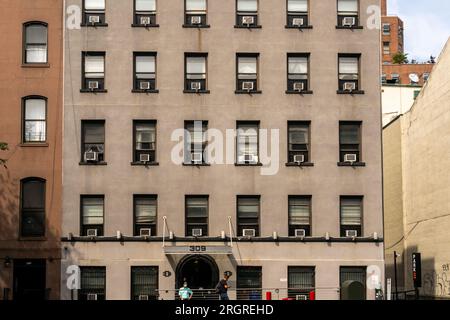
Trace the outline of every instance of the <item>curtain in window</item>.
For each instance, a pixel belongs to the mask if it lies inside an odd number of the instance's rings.
[[[186,64],[187,64],[186,68],[187,76],[188,79],[202,79],[206,78],[206,58],[204,57],[187,57],[186,60]]]
[[[237,10],[243,12],[256,12],[258,9],[258,1],[256,0],[238,0]]]
[[[306,57],[289,57],[289,71],[287,71],[291,74],[304,74],[308,73],[308,58]]]
[[[206,11],[206,7],[207,5],[206,0],[186,0],[186,10],[189,11]]]
[[[85,9],[88,10],[104,10],[105,8],[105,0],[85,0]]]
[[[104,198],[82,198],[83,225],[103,225],[104,205]]]
[[[359,144],[359,125],[341,125],[340,128],[340,144]]]
[[[258,155],[258,127],[255,125],[239,125],[237,135],[238,147],[238,157],[243,155],[248,154],[256,156]]]
[[[350,13],[358,12],[358,0],[338,0],[338,11],[341,12],[352,12]]]
[[[238,60],[238,73],[243,74],[256,74],[257,72],[257,58],[253,57],[239,57]]]
[[[187,210],[187,217],[190,218],[201,218],[208,217],[208,199],[206,198],[187,198],[186,202]]]
[[[290,268],[289,267],[288,284],[289,289],[311,289],[315,288],[315,272],[314,268],[310,267],[294,267]]]
[[[158,267],[132,267],[132,288],[133,296],[136,300],[140,295],[146,295],[153,296],[157,295],[158,283]]]
[[[341,199],[341,225],[345,225],[360,226],[362,223],[362,200],[358,198],[359,199]]]
[[[358,74],[358,58],[356,57],[340,57],[339,60],[339,73],[344,74]]]
[[[104,126],[103,124],[95,123],[85,123],[84,126],[84,142],[87,143],[94,143],[92,144],[99,143],[104,143]]]
[[[85,58],[85,71],[86,77],[97,78],[102,78],[104,75],[104,56],[92,56],[86,55]]]
[[[156,0],[136,0],[136,11],[156,11]]]
[[[136,216],[135,218],[137,224],[151,224],[156,223],[157,209],[156,199],[151,197],[144,198],[135,198],[135,212]]]
[[[40,24],[27,25],[25,30],[26,36],[26,52],[25,63],[47,63],[47,26]]]
[[[293,198],[289,199],[289,225],[310,225],[310,219],[311,209],[310,207],[311,203],[310,199],[305,197],[306,198]]]
[[[288,0],[288,12],[307,12],[308,10],[308,0]]]
[[[25,112],[24,127],[25,131],[24,134],[24,138],[25,142],[42,142],[46,141],[46,101],[43,99],[26,99],[25,102]]]
[[[239,198],[238,201],[238,217],[241,218],[257,218],[259,215],[259,206],[260,202],[258,198]]]
[[[137,150],[146,150],[151,149],[152,145],[154,148],[154,145],[156,141],[156,130],[154,124],[136,124],[135,131],[136,129],[136,146]]]
[[[151,79],[155,78],[155,56],[136,56],[136,75],[139,80],[139,78],[146,79]]]

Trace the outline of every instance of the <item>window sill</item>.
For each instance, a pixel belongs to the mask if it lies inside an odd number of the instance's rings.
[[[337,90],[337,94],[342,95],[361,95],[365,94],[365,91],[363,90],[347,91],[341,90]]]
[[[23,242],[30,241],[41,241],[41,242],[49,240],[47,239],[48,238],[44,236],[34,237],[24,237],[20,236],[18,240],[21,241],[25,241]]]
[[[262,27],[261,25],[253,26],[245,26],[235,25],[234,28],[239,29],[261,29]]]
[[[300,164],[294,163],[286,163],[286,167],[314,167],[314,163],[309,162],[305,162]]]
[[[296,29],[302,31],[304,29],[313,29],[313,26],[312,25],[302,26],[290,26],[286,25],[285,28],[288,29]]]
[[[159,162],[144,163],[142,162],[130,162],[131,166],[146,166],[144,167],[153,166],[159,166]]]
[[[138,24],[132,24],[131,27],[136,28],[143,28],[147,29],[152,28],[159,28],[159,24],[144,25]]]
[[[364,162],[356,162],[352,164],[353,163],[343,162],[339,162],[336,164],[340,167],[365,167],[366,165],[366,163]]]
[[[184,163],[181,165],[188,167],[208,167],[212,165],[208,163],[194,164],[196,163],[194,163]]]
[[[352,30],[359,30],[363,29],[363,26],[355,26],[351,27],[341,26],[336,26],[336,29],[340,29],[341,30],[345,29]]]
[[[31,143],[22,143],[21,142],[20,147],[49,147],[49,144],[47,143],[33,143],[29,142]]]
[[[80,92],[83,93],[106,93],[109,92],[105,89],[94,90],[84,89],[80,89]]]
[[[100,23],[92,24],[86,23],[82,23],[81,22],[80,27],[95,27],[93,28],[100,27],[108,27],[108,24],[106,23]]]
[[[247,164],[235,163],[235,166],[238,167],[260,167],[264,165],[262,163],[252,164]]]
[[[24,63],[20,66],[23,68],[50,68],[50,64],[48,63]]]
[[[183,24],[182,27],[185,28],[200,28],[198,29],[205,28],[210,28],[210,25],[209,24],[205,25],[191,25]]]
[[[291,94],[304,95],[312,95],[313,93],[313,91],[311,90],[300,91],[286,90],[285,94],[289,94],[293,95]]]
[[[249,95],[258,94],[262,94],[262,91],[261,90],[251,91],[247,91],[237,90],[236,89],[235,94],[244,94]]]
[[[146,94],[155,93],[159,93],[159,90],[155,89],[157,90],[146,90],[134,89],[130,92],[135,93],[148,93]]]
[[[210,90],[183,90],[183,93],[188,94],[210,94]]]
[[[79,165],[82,166],[106,166],[107,164],[107,162],[79,162]]]

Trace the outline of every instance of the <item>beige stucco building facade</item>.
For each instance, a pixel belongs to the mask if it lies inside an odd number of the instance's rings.
[[[130,299],[133,285],[130,273],[133,266],[156,266],[159,298],[174,299],[174,291],[182,282],[182,264],[200,257],[211,262],[214,284],[225,271],[232,271],[231,284],[233,288],[240,287],[240,267],[259,267],[259,286],[275,293],[279,289],[279,298],[286,297],[290,280],[289,267],[306,267],[314,270],[316,299],[340,299],[341,268],[357,267],[369,273],[376,269],[375,286],[384,283],[384,250],[383,246],[380,76],[380,30],[367,27],[367,7],[379,4],[377,0],[361,0],[358,8],[362,29],[347,30],[336,28],[336,0],[310,1],[309,23],[313,28],[301,30],[286,28],[286,6],[284,1],[260,1],[258,11],[260,28],[235,28],[235,1],[208,1],[207,11],[209,28],[182,28],[184,9],[182,0],[156,1],[156,21],[159,27],[133,28],[133,1],[106,1],[105,26],[66,29],[65,43],[64,178],[62,234],[63,238],[62,299],[71,299],[71,292],[66,286],[66,268],[72,265],[104,268],[106,283],[99,291],[108,299]],[[279,158],[276,163],[279,170],[273,175],[261,175],[261,166],[241,166],[233,164],[216,164],[195,166],[174,164],[171,158],[172,149],[178,143],[170,140],[174,130],[183,128],[186,120],[208,120],[208,127],[220,130],[235,129],[238,121],[258,121],[260,129],[279,130]],[[133,165],[133,120],[155,120],[157,129],[156,166]],[[287,166],[288,121],[310,121],[310,166]],[[95,165],[81,164],[82,120],[104,120],[104,163]],[[145,239],[133,235],[133,203],[134,195],[157,195],[157,214],[156,235]],[[295,195],[306,195],[312,198],[311,235],[303,239],[289,237],[288,198]],[[156,86],[159,92],[145,93],[133,92],[133,52],[157,52]],[[361,124],[360,166],[339,165],[339,121],[353,121]],[[192,94],[183,92],[185,53],[207,53],[207,85],[210,93]],[[287,53],[309,53],[309,75],[311,94],[286,94]],[[208,237],[187,237],[185,230],[186,198],[190,195],[208,196]],[[105,52],[105,92],[80,92],[83,68],[82,52]],[[81,198],[88,195],[100,195],[104,201],[104,236],[93,238],[82,236]],[[258,86],[262,93],[236,94],[236,53],[258,53]],[[340,230],[340,199],[345,196],[357,196],[363,199],[362,232],[357,238],[342,237]],[[248,238],[237,236],[237,200],[239,196],[255,196],[259,198],[259,236]],[[360,54],[360,94],[338,94],[338,54]],[[375,299],[375,288],[363,279],[367,299]],[[189,253],[191,245],[200,246],[202,256]],[[82,6],[82,0],[66,0],[66,6]],[[233,236],[231,247],[229,218],[230,216]],[[236,292],[231,289],[230,298],[236,298]]]
[[[387,277],[393,278],[393,251],[395,250],[401,254],[398,274],[401,281],[400,289],[413,290],[412,275],[412,253],[419,251],[422,255],[422,287],[419,294],[428,297],[450,299],[450,284],[447,277],[449,270],[450,252],[448,243],[450,220],[449,216],[450,182],[448,167],[449,158],[446,154],[450,144],[450,117],[449,110],[450,93],[447,86],[450,66],[450,47],[447,43],[427,83],[409,112],[406,113],[384,128],[383,135],[384,139],[385,223]]]

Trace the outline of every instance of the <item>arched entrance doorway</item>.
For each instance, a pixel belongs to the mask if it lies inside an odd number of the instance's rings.
[[[219,270],[213,258],[202,255],[190,255],[183,258],[177,266],[176,275],[176,281],[177,289],[183,286],[186,281],[191,289],[214,289],[219,280]]]

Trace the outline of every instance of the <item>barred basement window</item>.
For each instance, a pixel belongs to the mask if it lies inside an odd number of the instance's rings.
[[[242,266],[237,266],[237,288],[236,290],[237,300],[262,300],[262,267]]]
[[[367,288],[366,290],[367,280],[367,268],[365,267],[340,267],[340,285],[341,299],[343,298],[342,295],[343,290],[342,289],[347,281],[356,281],[360,283],[364,288],[364,292],[365,294],[363,299],[365,300],[366,298],[366,294]]]
[[[304,236],[306,237],[311,236],[311,196],[289,196],[289,237],[299,237]]]
[[[41,143],[46,142],[46,132],[47,110],[47,102],[46,98],[40,97],[27,97],[23,99],[23,137],[22,139],[24,143]]]
[[[241,237],[259,237],[260,233],[260,196],[237,196],[237,235]]]
[[[86,301],[87,300],[106,300],[106,267],[80,267],[81,275],[81,288],[79,291],[78,300]]]
[[[22,237],[41,237],[45,236],[45,200],[46,182],[44,179],[36,178],[26,178],[21,181],[21,204],[20,209],[21,225],[20,232]]]
[[[44,64],[48,62],[48,27],[46,23],[42,22],[31,22],[24,24],[24,51],[23,62],[26,64]]]
[[[157,300],[158,298],[159,268],[156,266],[136,266],[131,268],[131,281],[132,285],[131,292],[131,300]]]
[[[186,236],[191,237],[201,237],[208,236],[208,231],[209,201],[208,196],[186,196],[185,204],[186,208]]]
[[[134,195],[134,236],[157,236],[157,195]]]
[[[81,204],[81,236],[103,236],[104,230],[104,195],[82,195],[80,200]]]
[[[359,196],[356,197],[352,196],[341,196],[340,201],[340,221],[341,229],[340,233],[341,237],[362,237],[363,235],[362,225],[363,215],[363,197]]]
[[[315,291],[315,267],[300,267],[295,266],[291,267],[288,267],[288,297],[293,299],[300,300],[309,300],[310,293]]]

